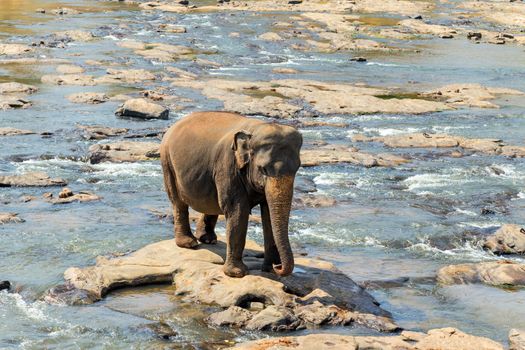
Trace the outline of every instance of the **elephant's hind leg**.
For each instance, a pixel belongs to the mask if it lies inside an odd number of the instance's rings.
[[[197,224],[197,228],[195,234],[195,235],[200,242],[208,244],[217,244],[217,237],[215,231],[215,227],[218,219],[218,215],[213,215],[203,214],[200,218]]]
[[[195,248],[198,244],[197,239],[192,235],[189,219],[188,205],[185,204],[180,198],[177,193],[176,178],[171,166],[169,159],[166,159],[165,154],[161,154],[162,161],[161,162],[163,170],[165,187],[173,207],[174,223],[175,238],[177,246],[184,248]]]

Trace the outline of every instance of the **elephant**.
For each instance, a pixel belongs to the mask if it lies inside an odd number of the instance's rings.
[[[173,208],[175,240],[178,247],[195,249],[200,243],[217,244],[215,229],[219,214],[226,217],[226,257],[223,270],[227,276],[240,278],[249,273],[242,259],[246,240],[249,216],[253,207],[260,206],[264,239],[264,257],[262,271],[274,272],[279,276],[289,276],[294,268],[294,259],[288,235],[288,229],[295,176],[301,164],[300,151],[303,141],[301,133],[293,127],[246,117],[236,113],[207,111],[209,112],[195,112],[183,118],[170,127],[164,136],[160,148],[160,154],[165,187]],[[202,214],[197,223],[194,236],[190,229],[188,207]]]

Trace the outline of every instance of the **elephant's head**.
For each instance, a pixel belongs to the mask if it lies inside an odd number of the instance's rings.
[[[294,266],[294,261],[288,237],[288,226],[292,200],[295,175],[300,166],[300,149],[302,145],[302,136],[295,128],[273,123],[264,123],[247,131],[243,130],[236,132],[232,148],[235,154],[236,166],[243,171],[250,186],[260,193],[264,193],[268,204],[273,235],[280,256],[281,264],[274,267],[274,271],[282,277],[292,273]]]

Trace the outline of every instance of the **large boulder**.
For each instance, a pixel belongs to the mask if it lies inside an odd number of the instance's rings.
[[[470,263],[455,265],[450,265],[442,268],[438,271],[437,278],[438,282],[442,284],[466,284],[481,283],[494,286],[525,286],[525,264],[522,264],[510,261],[491,261],[493,262]]]
[[[308,326],[360,324],[383,331],[393,331],[399,328],[389,319],[389,313],[379,307],[379,303],[362,288],[328,262],[296,257],[296,267],[292,275],[280,279],[276,274],[261,272],[263,249],[251,240],[247,242],[244,259],[250,270],[250,274],[240,279],[226,276],[221,269],[225,258],[226,245],[222,240],[216,245],[201,245],[195,251],[177,247],[174,240],[166,240],[149,245],[128,255],[110,258],[98,257],[95,265],[83,268],[70,268],[63,273],[66,283],[62,286],[52,289],[44,296],[45,300],[78,303],[88,303],[101,299],[114,288],[155,283],[173,283],[176,293],[186,301],[218,306],[223,309],[210,315],[206,320],[210,325],[219,326],[223,325],[254,330],[292,330],[304,328]]]
[[[89,159],[91,164],[95,164],[103,162],[115,162],[119,163],[124,162],[129,162],[149,160],[158,159],[160,156],[160,144],[153,142],[141,142],[121,141],[121,142],[102,144],[98,144],[92,145],[89,149]]]
[[[0,187],[11,187],[18,186],[22,187],[51,186],[64,186],[68,183],[64,179],[58,178],[52,178],[45,173],[41,172],[30,172],[25,174],[17,175],[6,175],[0,176]]]
[[[365,349],[398,350],[454,350],[458,349],[467,350],[504,350],[503,346],[500,344],[487,338],[470,335],[462,332],[454,328],[443,328],[428,331],[428,333],[408,332],[403,332],[399,335],[395,336],[357,336],[333,334],[312,334],[304,336],[271,338],[263,339],[239,344],[229,349],[246,350],[278,350],[291,349],[314,350],[352,350]]]
[[[121,107],[119,107],[115,114],[120,117],[128,117],[146,119],[168,119],[169,115],[169,110],[161,105],[151,102],[146,99],[140,98],[127,100]]]
[[[485,248],[496,254],[525,254],[525,228],[518,225],[507,224],[502,226],[498,231],[486,239],[483,246]]]

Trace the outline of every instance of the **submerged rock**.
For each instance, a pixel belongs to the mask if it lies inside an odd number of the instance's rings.
[[[177,294],[185,301],[216,305],[225,309],[209,316],[206,321],[210,324],[218,326],[223,325],[256,330],[293,330],[316,325],[345,325],[356,323],[383,331],[394,331],[399,328],[389,319],[389,313],[379,307],[379,303],[362,288],[328,262],[296,257],[296,270],[291,276],[280,278],[273,274],[261,272],[263,249],[252,241],[248,241],[244,259],[250,269],[250,274],[241,279],[228,277],[222,272],[226,245],[221,241],[216,245],[203,245],[194,251],[177,247],[173,239],[152,244],[126,256],[109,258],[99,256],[95,266],[83,268],[70,268],[64,273],[68,294],[75,288],[99,299],[115,288],[153,283],[173,283]],[[260,307],[251,308],[255,301]]]
[[[498,231],[486,239],[483,246],[485,248],[496,254],[525,254],[525,228],[518,225],[507,224],[502,226]]]
[[[442,284],[462,284],[481,283],[489,285],[502,287],[507,286],[525,286],[525,264],[522,264],[510,261],[497,261],[493,262],[470,263],[455,265],[450,265],[442,268],[438,271],[437,278],[438,282]]]
[[[66,181],[60,178],[50,178],[46,173],[40,172],[30,172],[25,174],[17,175],[8,175],[0,176],[0,187],[8,187],[17,186],[21,187],[52,186],[64,186],[68,183]]]
[[[239,344],[229,349],[248,350],[278,350],[282,349],[343,350],[373,349],[420,350],[454,350],[458,349],[467,350],[504,350],[503,346],[496,342],[487,338],[474,336],[464,333],[457,329],[453,328],[432,329],[426,333],[412,332],[404,331],[400,335],[392,336],[356,336],[333,334],[312,334],[303,336],[262,339]]]
[[[98,140],[107,138],[111,137],[120,136],[125,134],[130,130],[125,128],[113,128],[104,126],[96,125],[89,126],[83,125],[79,125],[76,127],[84,131],[83,136],[85,139],[92,140]]]
[[[96,83],[93,76],[89,75],[75,74],[66,74],[62,75],[45,75],[41,77],[41,81],[45,84],[62,85],[69,85],[88,86],[92,86],[96,85]]]
[[[152,142],[139,142],[124,141],[108,144],[100,144],[92,145],[89,149],[89,159],[91,164],[95,164],[103,162],[129,162],[147,160],[158,159],[160,156],[160,144]]]
[[[66,65],[61,65],[57,66],[56,71],[60,74],[80,74],[85,72],[84,68],[82,68],[82,67],[70,64],[64,64]]]
[[[147,99],[139,98],[136,99],[131,99],[126,101],[122,106],[118,108],[115,114],[120,117],[128,117],[146,119],[169,119],[169,109],[166,108],[158,104],[150,102]]]
[[[21,223],[25,221],[17,216],[19,215],[15,213],[0,213],[0,226],[1,224],[16,223]]]

